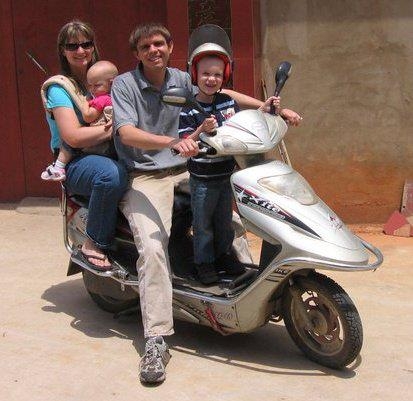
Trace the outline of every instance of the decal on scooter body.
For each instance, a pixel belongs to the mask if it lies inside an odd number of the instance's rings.
[[[321,237],[314,231],[309,227],[299,220],[275,204],[261,196],[255,194],[251,191],[244,188],[234,183],[233,184],[234,188],[237,194],[237,200],[242,203],[261,212],[279,220],[282,220],[319,238]]]

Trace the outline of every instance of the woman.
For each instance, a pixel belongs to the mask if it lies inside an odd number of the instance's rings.
[[[47,107],[52,113],[47,118],[52,135],[52,146],[56,149],[56,137],[60,137],[63,144],[69,146],[76,156],[66,167],[66,177],[65,186],[69,192],[89,197],[89,212],[86,230],[88,237],[82,247],[81,251],[85,260],[96,269],[109,270],[111,266],[105,251],[111,244],[113,238],[117,216],[117,206],[127,186],[127,175],[123,166],[116,161],[104,156],[81,153],[80,149],[97,145],[111,138],[112,132],[111,123],[104,126],[85,126],[80,111],[62,86],[55,84],[50,86],[47,92]],[[89,25],[75,19],[63,26],[58,35],[58,54],[62,74],[69,78],[80,92],[86,95],[86,74],[89,67],[100,58],[95,42],[95,34]]]

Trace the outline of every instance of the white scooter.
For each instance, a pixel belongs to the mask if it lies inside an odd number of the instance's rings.
[[[238,277],[221,275],[220,281],[207,287],[196,281],[192,262],[191,217],[188,194],[177,194],[176,198],[169,250],[173,272],[173,308],[175,318],[208,326],[224,335],[249,332],[273,321],[283,320],[292,339],[308,358],[325,366],[338,369],[350,364],[358,355],[362,346],[362,325],[357,309],[345,291],[331,279],[315,271],[322,270],[356,272],[376,269],[383,261],[381,251],[351,233],[337,216],[317,196],[304,178],[284,162],[268,159],[264,156],[280,143],[287,130],[287,125],[282,118],[256,110],[246,110],[235,114],[212,136],[201,134],[200,148],[212,157],[222,155],[233,155],[240,169],[232,174],[231,179],[237,210],[246,229],[262,239],[261,255],[258,265],[247,265],[245,273]],[[110,255],[116,262],[113,270],[105,272],[98,271],[83,263],[76,250],[85,238],[85,224],[87,217],[87,208],[78,198],[67,196],[63,187],[62,205],[65,244],[71,254],[68,275],[82,272],[85,286],[94,301],[104,310],[119,314],[127,313],[138,306],[138,280],[136,276],[135,263],[138,256],[126,219],[120,217],[116,238],[116,250]],[[202,109],[189,92],[181,88],[173,88],[163,94],[163,100],[168,104]],[[289,64],[284,62],[277,71],[278,94],[288,76]]]

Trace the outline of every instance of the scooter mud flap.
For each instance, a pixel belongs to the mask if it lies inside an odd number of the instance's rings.
[[[67,276],[69,276],[77,274],[82,272],[82,268],[71,259],[70,259],[67,271]]]

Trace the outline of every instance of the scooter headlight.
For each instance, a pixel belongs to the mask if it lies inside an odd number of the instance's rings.
[[[258,183],[265,188],[280,195],[290,197],[304,205],[311,205],[317,203],[318,197],[304,178],[296,172],[292,172],[287,174],[275,176],[266,177],[258,180]]]

